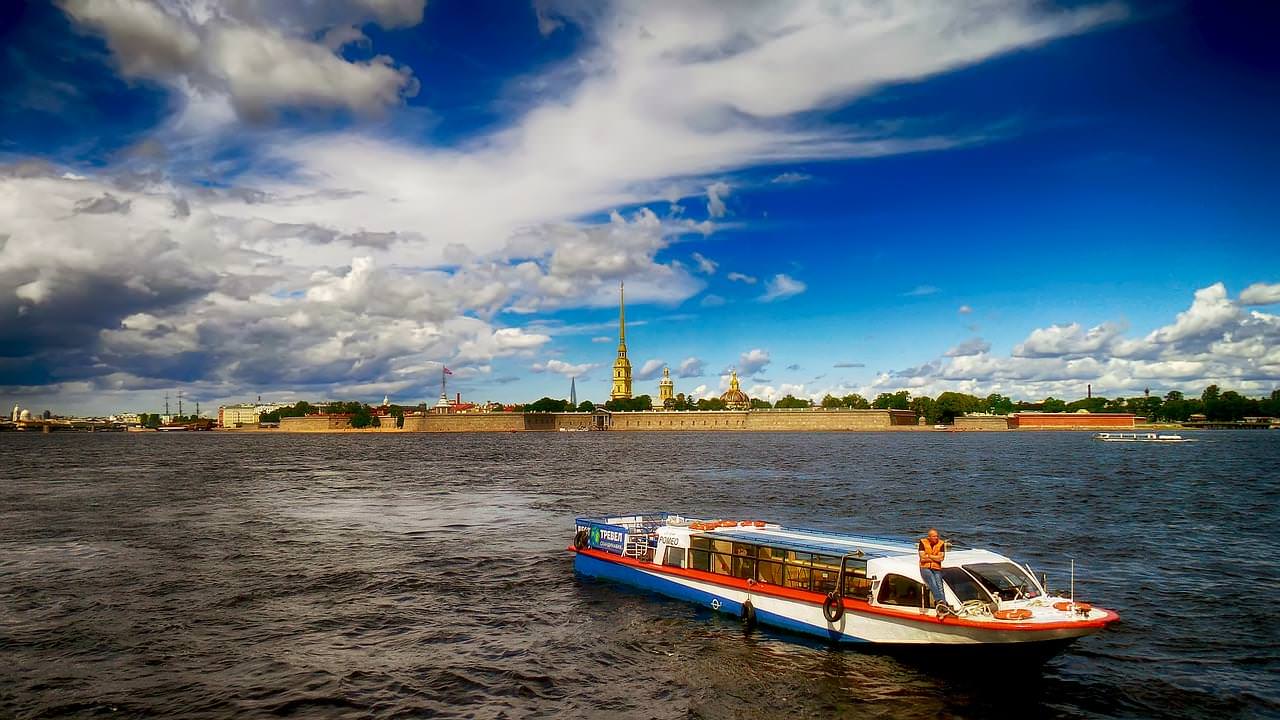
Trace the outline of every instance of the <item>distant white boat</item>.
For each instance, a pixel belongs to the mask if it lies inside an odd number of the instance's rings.
[[[1194,442],[1194,439],[1181,437],[1181,435],[1171,434],[1143,433],[1116,433],[1100,432],[1093,435],[1094,439],[1106,442],[1140,442],[1173,443]]]

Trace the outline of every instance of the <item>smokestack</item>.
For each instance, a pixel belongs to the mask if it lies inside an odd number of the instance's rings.
[[[1087,395],[1088,399],[1091,399],[1092,395],[1091,390],[1091,384],[1087,384]]]
[[[456,397],[455,404],[459,405],[461,404],[460,393],[459,391],[457,394],[456,392]]]

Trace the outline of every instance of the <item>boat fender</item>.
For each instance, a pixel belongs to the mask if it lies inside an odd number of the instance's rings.
[[[588,541],[588,530],[579,530],[575,533],[574,540],[574,545],[575,549],[581,550],[587,547]]]
[[[753,605],[749,600],[743,602],[741,606],[740,617],[745,626],[749,629],[755,627],[757,622],[756,616],[756,612]]]
[[[823,604],[822,609],[824,617],[829,623],[836,623],[841,619],[844,613],[843,605],[839,596],[833,592],[828,594]]]
[[[1085,613],[1089,612],[1092,608],[1091,604],[1082,602],[1077,602],[1073,604],[1077,611]],[[1067,611],[1071,610],[1072,602],[1058,602],[1053,605],[1054,609],[1061,611]]]
[[[1023,620],[1032,617],[1032,612],[1024,608],[1015,609],[999,610],[993,613],[993,618],[1003,620]]]

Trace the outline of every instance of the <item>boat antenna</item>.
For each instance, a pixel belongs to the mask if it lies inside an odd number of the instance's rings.
[[[1071,558],[1070,563],[1071,576],[1070,577],[1070,605],[1073,612],[1075,610],[1074,595],[1074,558]]]

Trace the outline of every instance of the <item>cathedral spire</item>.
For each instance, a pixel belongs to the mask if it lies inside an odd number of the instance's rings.
[[[625,304],[624,285],[620,281],[619,292],[620,301],[619,314],[619,340],[617,356],[613,366],[612,385],[610,396],[612,400],[632,399],[632,369],[628,358],[625,337]]]

